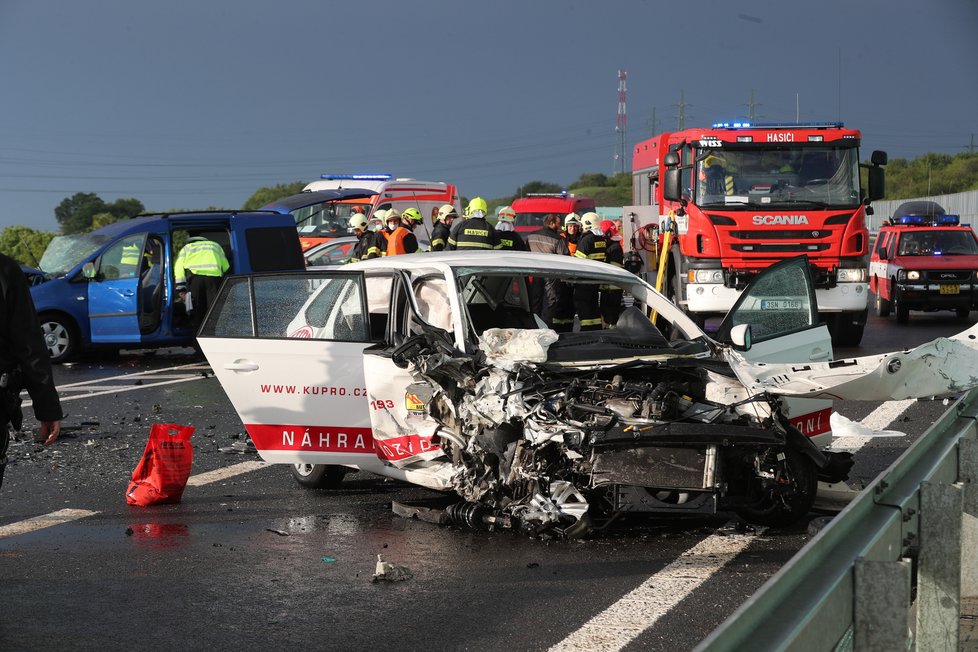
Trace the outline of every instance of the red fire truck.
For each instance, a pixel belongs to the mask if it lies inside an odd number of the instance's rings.
[[[710,316],[726,314],[743,288],[759,271],[784,258],[805,254],[810,259],[819,310],[838,346],[855,346],[860,342],[866,321],[868,301],[867,271],[868,235],[865,219],[871,200],[883,197],[886,152],[874,151],[869,165],[859,163],[860,132],[836,123],[788,124],[719,123],[712,126],[660,134],[635,146],[633,157],[633,205],[624,210],[626,236],[643,261],[646,274],[657,279],[662,290],[701,324]],[[860,168],[868,170],[865,191],[860,185]]]

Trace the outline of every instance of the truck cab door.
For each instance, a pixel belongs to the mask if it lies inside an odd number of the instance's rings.
[[[95,274],[88,284],[89,321],[92,341],[96,343],[124,343],[140,341],[139,315],[138,309],[139,272],[147,234],[141,233],[121,238],[104,251],[95,262]]]
[[[369,322],[366,289],[362,272],[338,271],[258,274],[228,277],[202,328],[197,340],[262,458],[273,463],[343,465],[369,469],[377,465],[364,378],[363,351],[374,343]]]

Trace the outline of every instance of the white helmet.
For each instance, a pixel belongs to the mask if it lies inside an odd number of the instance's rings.
[[[351,229],[360,229],[365,231],[368,225],[368,221],[365,215],[361,213],[354,213],[349,220],[349,225]]]
[[[386,221],[386,215],[388,211],[384,209],[379,209],[374,211],[372,215],[372,219],[378,219],[381,221]]]
[[[586,212],[581,217],[582,230],[590,230],[599,227],[601,219],[595,212]]]
[[[497,209],[497,213],[498,223],[506,222],[511,223],[515,222],[515,218],[516,214],[514,209],[512,207],[507,205],[508,206],[503,206]]]
[[[566,214],[564,221],[564,225],[565,229],[569,224],[576,224],[580,227],[581,221],[580,216],[574,212]]]
[[[457,212],[453,204],[443,204],[439,209],[435,221],[443,221],[447,217],[457,217]]]

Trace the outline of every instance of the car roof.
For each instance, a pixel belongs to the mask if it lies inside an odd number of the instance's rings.
[[[396,269],[415,270],[429,268],[434,264],[446,265],[452,268],[474,267],[497,268],[501,270],[510,270],[523,271],[530,269],[546,271],[559,271],[592,275],[599,274],[616,277],[633,282],[640,280],[635,275],[621,268],[606,263],[563,255],[531,252],[501,251],[467,251],[454,251],[429,252],[418,254],[406,254],[372,259],[351,264],[349,269]]]
[[[217,219],[232,218],[237,215],[246,215],[269,216],[277,221],[282,219],[282,213],[268,211],[194,211],[190,212],[180,212],[143,214],[111,223],[91,232],[114,238],[121,235],[146,231],[148,226],[162,219],[169,219],[180,222],[180,228],[188,227],[193,228],[195,222],[199,222],[201,227],[209,226]]]

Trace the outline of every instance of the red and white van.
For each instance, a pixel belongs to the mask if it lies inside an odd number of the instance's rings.
[[[516,232],[527,233],[535,231],[543,227],[545,217],[549,214],[557,214],[561,219],[561,223],[567,214],[573,212],[579,215],[597,209],[593,198],[564,193],[550,194],[530,194],[514,201],[512,207],[516,214],[514,225]]]

